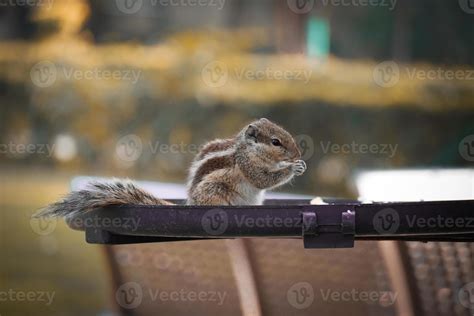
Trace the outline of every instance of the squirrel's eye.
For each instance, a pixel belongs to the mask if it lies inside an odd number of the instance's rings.
[[[272,139],[272,144],[275,146],[282,146],[281,142],[279,142],[281,141],[275,138]]]

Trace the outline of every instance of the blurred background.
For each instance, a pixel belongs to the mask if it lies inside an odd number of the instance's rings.
[[[12,289],[54,291],[58,296],[51,305],[36,301],[0,301],[0,315],[71,315],[67,307],[74,306],[77,315],[106,314],[108,277],[100,249],[84,243],[83,234],[71,231],[61,221],[46,235],[29,217],[38,209],[69,191],[71,179],[78,175],[131,178],[183,184],[191,160],[203,143],[218,137],[230,137],[252,119],[266,117],[284,126],[298,139],[309,170],[291,185],[283,188],[285,192],[350,198],[357,197],[352,175],[359,170],[413,168],[472,168],[474,158],[474,1],[391,0],[369,1],[227,0],[130,0],[98,1],[76,0],[6,0],[0,2],[0,264],[0,291]]]

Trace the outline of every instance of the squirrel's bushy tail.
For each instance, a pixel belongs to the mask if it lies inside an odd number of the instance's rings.
[[[89,183],[85,189],[71,192],[60,201],[49,205],[41,210],[35,217],[71,217],[94,209],[114,205],[170,205],[171,203],[161,199],[157,198],[144,190],[138,187],[129,180],[115,180],[108,182],[99,182],[97,181]]]

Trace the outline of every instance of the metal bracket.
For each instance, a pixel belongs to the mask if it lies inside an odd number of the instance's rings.
[[[336,207],[323,215],[319,217],[325,221],[319,220],[318,219],[317,211],[309,210],[302,212],[302,234],[305,248],[350,248],[354,247],[355,233],[355,211],[353,207],[346,207],[346,211],[342,211],[340,206]]]

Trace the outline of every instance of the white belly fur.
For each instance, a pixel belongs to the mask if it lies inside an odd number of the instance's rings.
[[[250,183],[246,180],[242,180],[236,185],[236,190],[240,196],[240,201],[237,201],[236,205],[259,205],[263,204],[265,190],[262,190],[255,187]]]

